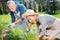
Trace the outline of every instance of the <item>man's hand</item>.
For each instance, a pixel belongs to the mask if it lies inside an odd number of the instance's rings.
[[[10,25],[7,27],[12,28],[15,26],[15,23],[10,23],[12,24],[8,24]]]
[[[23,21],[20,19],[18,20],[13,23],[9,24],[8,28],[9,27],[10,28],[14,28],[15,25],[21,23]]]

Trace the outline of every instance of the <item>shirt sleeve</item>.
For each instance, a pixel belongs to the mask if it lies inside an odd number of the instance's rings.
[[[46,25],[47,27],[45,16],[43,19],[43,16],[40,20],[42,26],[40,30],[41,30],[40,34],[43,35],[45,35],[46,29]]]

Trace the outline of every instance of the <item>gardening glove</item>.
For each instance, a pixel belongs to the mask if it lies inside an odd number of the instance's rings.
[[[12,28],[15,26],[15,23],[10,23],[12,24],[8,24],[10,25],[7,27]]]
[[[32,27],[30,27],[30,32],[33,32],[34,30],[34,28]]]

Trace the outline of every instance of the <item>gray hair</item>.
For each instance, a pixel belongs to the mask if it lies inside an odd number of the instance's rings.
[[[11,4],[9,3],[15,4],[15,2],[11,0],[9,1],[7,1],[7,5]]]

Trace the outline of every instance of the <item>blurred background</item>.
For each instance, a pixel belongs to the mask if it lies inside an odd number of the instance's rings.
[[[25,8],[32,9],[36,12],[45,12],[49,14],[56,14],[60,9],[60,0],[13,0],[17,3],[15,4],[23,4],[27,7]],[[8,14],[7,4],[5,3],[9,0],[0,0],[0,14]]]

